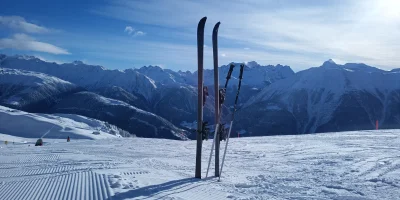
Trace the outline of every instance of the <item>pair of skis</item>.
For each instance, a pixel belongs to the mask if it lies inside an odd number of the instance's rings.
[[[239,93],[240,89],[244,66],[243,63],[240,67],[239,83],[235,101],[234,110],[232,114],[232,118],[228,134],[226,135],[227,139],[226,143],[220,171],[219,170],[219,155],[220,127],[221,109],[224,101],[228,83],[235,65],[231,64],[227,75],[225,84],[224,89],[219,90],[218,62],[218,42],[217,38],[218,30],[220,23],[219,21],[214,27],[212,36],[213,42],[214,75],[215,97],[215,126],[214,137],[209,160],[206,177],[207,177],[211,161],[213,151],[215,146],[216,155],[215,158],[215,176],[218,176],[220,181],[220,178],[222,171],[231,131],[233,123]],[[196,163],[195,176],[197,178],[201,178],[201,164],[202,142],[205,136],[205,125],[203,121],[203,107],[205,104],[204,92],[206,88],[203,85],[203,61],[204,39],[204,31],[205,23],[207,18],[203,17],[199,22],[197,31],[198,63],[198,118],[197,131],[198,129],[197,138]]]

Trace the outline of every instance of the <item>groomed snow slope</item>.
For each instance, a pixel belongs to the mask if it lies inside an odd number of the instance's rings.
[[[0,133],[6,133],[12,136],[28,138],[49,138],[56,139],[61,138],[66,139],[69,135],[71,138],[84,139],[95,139],[119,137],[118,130],[111,131],[111,129],[105,126],[104,122],[78,115],[60,114],[53,115],[29,113],[18,110],[12,109],[6,107],[0,106]],[[99,132],[99,135],[93,135],[95,131]],[[110,132],[114,132],[114,134],[110,134]]]
[[[232,138],[227,155],[221,182],[217,182],[217,178],[201,179],[194,179],[195,149],[196,141],[181,141],[158,139],[130,138],[101,140],[73,140],[68,143],[64,140],[47,143],[41,147],[29,146],[25,144],[5,145],[0,143],[0,199],[83,199],[167,199],[171,200],[194,199],[239,199],[243,200],[258,199],[397,199],[400,195],[400,130],[396,130],[347,132],[312,135],[258,137],[248,138]],[[204,178],[209,152],[212,141],[204,141],[202,172]]]

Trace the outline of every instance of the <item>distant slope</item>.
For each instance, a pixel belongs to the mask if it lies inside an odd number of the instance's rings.
[[[136,96],[117,86],[109,87],[100,87],[96,89],[97,93],[111,96],[125,101],[108,98],[102,96],[94,93],[79,93],[86,89],[78,87],[71,83],[49,75],[41,73],[15,69],[0,68],[0,104],[30,112],[55,113],[67,113],[78,114],[108,122],[119,126],[129,130],[134,133],[138,132],[138,136],[145,137],[157,137],[175,139],[185,139],[187,135],[184,131],[177,128],[165,120],[151,113],[132,106],[128,103],[135,104],[139,104],[143,107],[147,106],[144,99],[140,96]],[[142,114],[133,114],[138,110]]]
[[[30,138],[50,138],[65,139],[69,136],[73,139],[92,139],[111,138],[125,136],[130,136],[128,133],[116,127],[101,121],[77,115],[69,115],[61,114],[57,115],[41,114],[37,114],[29,113],[18,110],[0,106],[0,133],[19,137]],[[92,133],[96,131],[100,133],[98,136]]]
[[[140,137],[160,138],[177,139],[187,139],[188,133],[185,131],[176,127],[168,121],[152,113],[140,109],[118,100],[107,98],[91,92],[79,92],[68,96],[59,101],[52,109],[50,112],[57,113],[66,113],[83,115],[94,118],[114,124]]]
[[[22,70],[4,68],[0,68],[0,104],[33,111],[40,111],[42,106],[47,107],[54,103],[58,98],[81,90],[82,89],[71,83],[49,75],[41,73]],[[37,104],[41,101],[41,105]]]

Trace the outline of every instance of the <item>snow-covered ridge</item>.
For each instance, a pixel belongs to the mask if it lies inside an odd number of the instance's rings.
[[[122,135],[126,137],[129,136],[129,133],[105,122],[78,115],[68,114],[39,114],[29,113],[18,110],[0,106],[0,133],[2,133],[19,137],[32,138],[40,138],[65,139],[69,136],[76,139],[95,139],[119,137]],[[101,134],[94,134],[95,131]]]
[[[1,63],[1,67],[6,68],[20,69],[25,70],[39,72],[54,76],[64,80],[86,88],[99,88],[111,85],[121,87],[127,91],[142,95],[144,97],[148,100],[151,100],[157,88],[153,80],[146,76],[134,70],[126,70],[122,71],[116,70],[108,70],[101,66],[89,65],[79,61],[76,61],[72,63],[67,63],[61,64],[46,62],[31,56],[26,57],[16,55],[18,56],[6,56]]]
[[[56,77],[41,73],[23,70],[3,68],[0,67],[0,103],[17,106],[22,106],[49,98],[53,98],[58,95],[77,89],[77,86],[67,81],[65,81]]]
[[[344,65],[338,65],[332,60],[328,60],[320,67],[316,67],[301,71],[297,73],[293,76],[286,79],[280,80],[266,88],[255,97],[247,102],[244,106],[248,106],[256,101],[268,100],[270,94],[277,94],[284,93],[288,90],[305,90],[309,91],[322,90],[335,94],[344,93],[347,91],[360,90],[368,91],[372,93],[376,93],[376,89],[379,89],[388,91],[400,88],[400,74],[396,73],[396,71],[387,71],[366,65],[362,63],[348,63]]]
[[[174,86],[190,85],[194,86],[197,85],[197,71],[193,72],[174,71],[169,69],[164,69],[158,66],[144,66],[138,69],[110,70],[102,66],[88,65],[80,61],[75,61],[71,63],[66,63],[59,65],[55,63],[46,62],[32,56],[25,56],[18,55],[12,56],[0,55],[0,57],[4,57],[2,64],[4,67],[36,71],[52,75],[71,82],[81,86],[90,87],[99,87],[106,82],[122,88],[128,91],[139,93],[148,99],[152,99],[152,92],[157,91],[157,86],[161,85],[169,87]],[[294,74],[293,70],[288,66],[277,65],[275,66],[271,65],[263,66],[254,61],[246,63],[246,79],[242,80],[244,85],[263,86],[280,79],[288,77]],[[213,69],[204,69],[204,82],[208,85],[213,84]],[[223,65],[219,68],[220,80],[225,80],[230,64]],[[232,75],[234,80],[239,74],[238,68],[241,63],[232,63],[237,66]],[[73,74],[79,74],[78,76],[74,77]]]
[[[50,85],[60,84],[73,85],[73,84],[69,82],[53,76],[50,76],[46,74],[32,71],[13,69],[5,68],[1,68],[0,66],[0,74],[1,78],[0,83],[15,84],[27,86],[32,86],[45,85],[52,84]]]

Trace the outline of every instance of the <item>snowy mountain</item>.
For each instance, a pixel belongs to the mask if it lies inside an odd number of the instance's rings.
[[[111,85],[116,86],[136,95],[140,95],[147,100],[152,100],[154,94],[156,94],[157,86],[154,80],[132,69],[128,69],[123,71],[117,70],[108,70],[101,66],[87,65],[80,61],[76,61],[72,63],[59,64],[46,62],[32,56],[4,56],[0,63],[1,67],[5,68],[20,69],[44,73],[70,82],[90,90],[107,87]]]
[[[299,72],[293,76],[273,83],[247,102],[238,114],[238,129],[247,128],[249,135],[294,134],[321,132],[367,129],[374,129],[376,120],[379,120],[379,128],[400,128],[400,73],[391,71],[384,71],[364,64],[350,63],[343,65],[338,65],[331,60],[326,62],[320,67],[313,68]]]
[[[116,86],[112,87],[97,88],[98,94],[88,92],[84,92],[85,90],[71,83],[49,75],[41,73],[22,70],[4,68],[0,68],[0,104],[30,112],[53,113],[65,113],[78,114],[108,122],[130,131],[142,137],[154,137],[176,139],[186,139],[188,133],[175,127],[171,123],[152,113],[136,108],[131,104],[138,104],[143,106],[147,106],[142,98],[136,96]],[[125,101],[104,97],[99,94],[104,94],[124,100]]]
[[[151,109],[149,104],[145,98],[140,95],[136,95],[127,91],[120,87],[116,86],[108,86],[104,87],[96,88],[96,89],[92,91],[102,96],[122,101],[134,106],[140,108],[144,110],[149,110]]]
[[[242,84],[245,85],[262,88],[269,84],[278,80],[286,78],[292,76],[294,73],[292,69],[288,66],[277,65],[275,66],[271,65],[263,66],[254,61],[245,63],[245,70],[244,74],[245,78],[243,78]],[[239,75],[239,66],[243,63],[229,63],[228,65],[224,65],[219,68],[219,74],[220,86],[223,86],[225,83],[227,74],[229,70],[231,64],[235,64],[235,67],[231,77],[232,81],[237,80]],[[193,72],[195,73],[178,71],[181,77],[184,77],[184,83],[186,83],[193,86],[197,86],[198,82],[197,81],[198,75],[197,71]],[[203,73],[204,75],[204,85],[210,86],[214,84],[214,69],[205,69]]]
[[[22,70],[4,68],[0,68],[0,104],[11,106],[17,108],[23,108],[26,110],[41,111],[35,108],[41,106],[36,103],[42,103],[42,106],[49,106],[55,102],[59,98],[82,89],[71,83],[52,76],[41,73]]]
[[[197,89],[193,88],[197,86],[197,72],[184,72],[180,71],[176,72],[168,69],[163,69],[157,66],[153,66],[143,67],[139,69],[115,70],[108,70],[100,66],[87,65],[79,61],[59,65],[59,64],[46,62],[32,56],[24,56],[18,55],[12,56],[0,55],[0,66],[13,69],[34,71],[51,75],[74,84],[88,91],[96,93],[108,98],[119,100],[141,109],[152,112],[165,118],[172,122],[176,125],[180,125],[183,121],[192,122],[196,120],[197,104]],[[238,102],[243,103],[246,99],[255,95],[265,86],[280,79],[291,76],[295,73],[287,66],[262,66],[254,62],[249,62],[244,76],[242,94],[250,95],[245,98],[240,97]],[[205,110],[205,119],[209,121],[213,121],[214,92],[212,87],[213,83],[213,70],[207,68],[204,72],[204,81],[210,92]],[[234,71],[230,82],[227,97],[234,96],[236,92],[237,80],[239,69],[239,63],[233,63],[237,66]],[[225,65],[219,68],[220,80],[220,86],[224,85],[229,65]],[[232,106],[232,98],[228,98],[226,104],[228,107]],[[229,114],[228,110],[223,114]]]
[[[123,136],[126,137],[130,137],[129,133],[115,126],[109,124],[105,122],[93,119],[78,115],[60,114],[55,114],[51,115],[47,114],[37,114],[29,113],[18,110],[0,106],[0,133],[3,133],[14,136],[28,138],[42,138],[65,139],[69,136],[74,139],[95,139],[119,137]]]
[[[275,66],[271,65],[263,66],[254,61],[245,63],[244,73],[243,77],[242,84],[254,87],[257,87],[261,89],[266,86],[278,80],[290,77],[294,75],[294,71],[288,66],[283,66],[279,64]],[[232,81],[239,78],[239,73],[240,63],[231,63],[220,67],[219,76],[221,86],[225,83],[227,72],[228,74],[230,64],[234,64],[235,66],[234,70],[232,74]],[[207,70],[210,78],[206,79],[205,84],[213,85],[213,70]]]
[[[97,119],[108,122],[128,131],[133,134],[140,137],[157,138],[180,139],[186,139],[189,134],[185,131],[176,127],[167,120],[152,113],[142,110],[122,101],[117,100],[104,97],[92,92],[79,92],[70,95],[62,99],[50,109],[50,113],[64,113],[77,114]]]
[[[278,80],[292,76],[294,73],[292,69],[288,66],[277,65],[275,66],[271,65],[263,66],[254,61],[246,63],[245,73],[246,77],[241,84],[245,85],[249,85],[255,87],[263,87],[269,84]],[[169,69],[163,69],[157,66],[146,66],[135,70],[140,73],[150,78],[160,85],[172,87],[173,86],[187,86],[185,85],[197,86],[198,82],[197,81],[198,75],[197,71],[193,72],[187,71],[186,72],[180,71],[176,72]],[[235,69],[232,74],[232,79],[237,79],[239,75],[239,67],[241,63],[229,63],[228,65],[224,65],[219,68],[219,72],[220,86],[223,86],[225,82],[227,73],[228,73],[230,64],[235,64]],[[214,69],[205,69],[203,73],[204,75],[204,85],[214,85]]]

